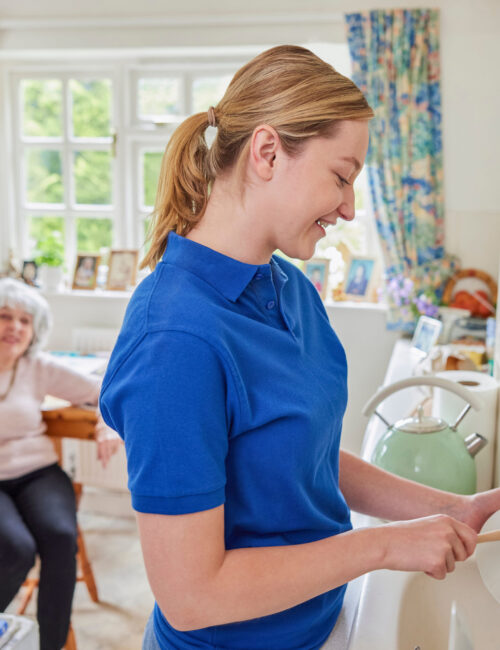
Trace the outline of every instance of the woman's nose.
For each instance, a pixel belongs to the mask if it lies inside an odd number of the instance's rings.
[[[340,214],[341,218],[347,221],[352,221],[355,216],[355,198],[353,189],[350,187],[349,195],[345,197],[345,198],[337,210]]]
[[[21,331],[23,327],[23,325],[20,320],[12,319],[9,323],[10,329],[15,332]]]

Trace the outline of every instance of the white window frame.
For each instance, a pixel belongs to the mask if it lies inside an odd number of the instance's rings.
[[[88,64],[82,64],[73,66],[59,65],[12,66],[8,73],[11,105],[13,169],[21,170],[19,174],[14,174],[14,194],[17,234],[24,260],[28,258],[28,221],[29,217],[62,216],[65,222],[65,255],[68,266],[73,264],[77,254],[76,245],[76,219],[81,218],[91,218],[102,217],[111,219],[113,223],[113,246],[119,245],[120,233],[118,216],[122,204],[118,190],[118,174],[116,160],[112,155],[113,137],[75,138],[71,132],[71,116],[67,109],[70,105],[71,99],[69,84],[71,79],[79,80],[105,78],[111,80],[111,129],[115,130],[120,120],[118,114],[121,103],[119,78],[116,69],[108,65],[103,66]],[[21,115],[22,102],[21,93],[21,83],[22,79],[60,79],[62,83],[62,123],[63,129],[61,137],[29,137],[23,135]],[[75,152],[86,150],[99,151],[111,151],[111,178],[112,196],[110,205],[77,205],[72,171]],[[61,154],[61,166],[63,185],[63,204],[29,203],[25,195],[26,181],[26,171],[24,167],[24,152],[30,149],[46,149],[59,150]]]

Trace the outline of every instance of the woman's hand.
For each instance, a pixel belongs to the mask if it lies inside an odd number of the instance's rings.
[[[117,452],[122,443],[122,440],[116,432],[106,425],[99,412],[95,429],[95,437],[97,444],[97,457],[100,462],[105,469],[112,455]]]
[[[500,509],[500,488],[498,488],[464,497],[462,507],[458,509],[455,515],[459,520],[467,524],[479,533],[485,522],[496,512]]]
[[[381,537],[381,541],[384,552],[382,563],[383,568],[406,571],[422,571],[435,579],[444,579],[446,574],[454,570],[456,561],[465,561],[475,550],[477,534],[471,527],[447,515],[435,515],[410,521],[398,522],[384,525],[377,529]]]
[[[117,438],[112,438],[110,439],[103,439],[97,441],[97,457],[100,462],[105,469],[109,461],[113,454],[117,451],[121,444],[121,439]]]

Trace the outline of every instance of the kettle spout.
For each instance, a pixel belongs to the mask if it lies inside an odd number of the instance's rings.
[[[464,443],[470,455],[474,458],[480,450],[487,445],[488,441],[485,437],[480,434],[476,433],[472,433],[464,439]]]

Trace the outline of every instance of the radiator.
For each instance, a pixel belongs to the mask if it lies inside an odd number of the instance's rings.
[[[103,488],[120,491],[127,491],[127,471],[125,450],[122,444],[109,461],[105,469],[97,458],[97,443],[90,441],[81,441],[73,439],[65,439],[63,446],[63,466],[74,481],[80,482],[87,486]]]
[[[65,439],[63,443],[63,466],[73,480],[80,482],[85,485],[121,491],[127,491],[127,481],[126,458],[123,446],[119,448],[118,452],[111,458],[105,470],[97,459],[97,446],[95,442]],[[73,329],[71,335],[72,349],[81,354],[89,354],[103,352],[110,352],[114,346],[119,330],[112,328],[82,327]]]
[[[73,329],[71,335],[71,346],[73,350],[82,354],[88,354],[105,351],[110,352],[114,346],[120,330],[112,328],[82,327]]]

